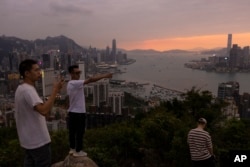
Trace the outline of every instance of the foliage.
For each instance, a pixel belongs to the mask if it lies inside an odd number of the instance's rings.
[[[52,163],[56,163],[56,162],[64,160],[66,156],[67,155],[69,150],[68,134],[67,130],[58,130],[60,131],[52,132],[50,133],[51,137],[51,149],[52,159]]]
[[[87,131],[85,139],[86,143],[88,149],[86,150],[91,154],[89,155],[93,154],[93,157],[96,157],[96,161],[99,166],[111,166],[110,164],[106,164],[112,161],[114,166],[119,166],[119,163],[123,162],[124,160],[134,158],[138,158],[139,156],[138,148],[141,141],[141,135],[138,129],[133,126],[128,122],[121,122],[123,123],[115,124],[103,128],[92,130]],[[109,161],[108,162],[106,158],[107,156],[109,157]],[[101,155],[101,158],[97,156],[97,154]]]
[[[135,97],[131,94],[126,92],[124,92],[125,100],[124,105],[126,105],[130,107],[138,107],[145,106],[146,104],[143,99],[140,99]]]
[[[24,156],[23,151],[20,147],[17,135],[16,129],[14,128],[0,128],[0,146],[1,144],[0,151],[0,165],[1,167],[16,166],[14,167],[22,166],[23,162],[23,158]]]
[[[174,167],[187,167],[191,166],[190,161],[190,156],[187,141],[187,135],[189,130],[196,127],[196,121],[198,117],[205,117],[208,121],[207,129],[212,137],[214,147],[214,151],[219,161],[219,166],[227,166],[228,158],[228,152],[232,149],[250,149],[250,120],[235,120],[237,119],[226,120],[221,114],[221,110],[226,104],[221,101],[216,99],[207,91],[202,91],[192,88],[183,95],[184,100],[175,99],[167,102],[163,102],[158,106],[145,113],[138,111],[135,115],[134,119],[131,119],[100,128],[87,130],[84,139],[84,149],[88,152],[88,156],[92,159],[101,167],[127,167],[131,166],[144,167],[148,166],[153,167],[161,167],[165,166]],[[0,128],[0,142],[1,146],[6,146],[0,148],[0,161],[1,167],[8,166],[22,166],[23,154],[19,145],[15,128],[10,129]],[[66,130],[62,130],[51,133],[52,143],[52,163],[62,161],[68,153],[69,148],[68,143],[68,136]]]

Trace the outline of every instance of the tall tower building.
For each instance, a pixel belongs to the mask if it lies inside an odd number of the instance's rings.
[[[105,61],[111,61],[109,60],[110,56],[110,49],[108,45],[106,48],[105,60],[104,58]]]
[[[60,68],[61,66],[60,70],[66,70],[67,71],[69,66],[68,57],[68,55],[64,53],[61,54],[60,65],[61,65]]]
[[[54,72],[55,72],[53,68],[49,68],[51,69],[46,69],[42,71],[42,96],[45,97],[49,96],[51,94],[56,77]]]
[[[52,49],[48,51],[47,54],[49,55],[50,59],[50,67],[48,68],[54,68],[55,70],[59,70],[60,68],[60,61],[61,57],[60,54],[60,50]]]
[[[94,85],[93,88],[93,105],[100,107],[100,104],[103,103],[107,103],[108,101],[109,84],[109,80],[107,79],[103,79],[101,80],[92,84]]]
[[[116,62],[116,41],[114,38],[112,41],[112,52],[111,53],[112,57],[112,61],[115,62]]]
[[[101,53],[99,51],[96,56],[97,56],[97,63],[100,63],[102,60]]]
[[[227,55],[225,56],[229,57],[231,48],[232,46],[232,34],[228,34],[227,47]]]
[[[9,53],[8,57],[9,55],[9,70],[12,71],[13,69],[13,53]]]
[[[80,71],[82,71],[81,75],[80,76],[80,80],[84,80],[86,78],[85,75],[85,66],[83,61],[78,61],[77,63],[79,67]]]
[[[229,60],[229,67],[233,69],[233,68],[241,66],[241,59],[243,52],[241,48],[236,44],[233,44],[233,46],[231,50],[230,49]]]
[[[239,113],[238,108],[244,109],[242,108],[244,107],[238,107],[243,104],[239,102],[241,101],[240,100],[239,89],[240,87],[238,82],[237,82],[229,81],[231,82],[221,83],[219,84],[218,89],[218,98],[222,99],[228,103],[228,106],[224,107],[223,110],[223,114],[228,118],[233,118],[231,117],[239,118]]]
[[[243,53],[242,54],[243,59],[242,57],[243,65],[243,66],[248,68],[250,65],[250,47],[249,46],[245,46],[242,50]]]
[[[42,54],[41,58],[42,56],[42,68],[45,69],[52,67],[50,65],[51,62],[50,61],[50,55],[48,54]]]

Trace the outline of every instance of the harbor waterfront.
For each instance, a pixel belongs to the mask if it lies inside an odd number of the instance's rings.
[[[147,55],[129,55],[127,56],[136,60],[133,64],[127,65],[120,65],[118,68],[125,73],[115,74],[113,78],[116,79],[124,80],[128,82],[148,83],[148,85],[145,85],[145,91],[144,96],[149,96],[150,92],[151,92],[154,85],[158,85],[162,87],[167,89],[176,90],[181,92],[185,92],[195,86],[197,89],[206,90],[210,91],[214,96],[218,96],[217,95],[218,84],[223,82],[234,81],[239,82],[240,86],[240,94],[246,93],[250,93],[250,73],[223,73],[209,72],[187,68],[185,68],[184,64],[190,61],[197,59],[204,58],[208,57],[208,55],[195,54],[187,53],[173,53],[169,54]]]

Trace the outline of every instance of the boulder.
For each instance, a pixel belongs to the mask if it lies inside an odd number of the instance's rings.
[[[65,159],[64,161],[59,162],[52,165],[51,167],[98,167],[98,166],[93,160],[86,156],[82,157],[75,157],[71,155],[68,155]]]

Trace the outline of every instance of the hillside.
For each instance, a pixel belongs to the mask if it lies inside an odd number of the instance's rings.
[[[33,41],[31,41],[15,37],[0,36],[0,62],[2,56],[7,56],[9,52],[11,52],[15,50],[22,51],[29,53],[37,47],[50,48],[52,47],[50,46],[55,46],[62,52],[75,51],[79,51],[85,48],[82,47],[73,40],[63,35],[59,35],[61,36],[49,37],[49,36],[44,39],[37,39]],[[159,51],[151,49],[142,50],[144,49],[127,50],[123,49],[119,48],[121,49],[116,49],[128,54],[129,55],[164,55],[174,53],[184,54],[187,53],[192,53],[199,52],[203,54],[211,54],[223,55],[227,49],[223,48],[218,48],[207,50],[205,49],[192,51],[177,49],[173,50]]]
[[[35,46],[44,47],[51,46],[55,45],[59,47],[59,49],[63,52],[65,52],[69,50],[79,50],[83,49],[81,46],[76,43],[71,39],[65,36],[61,35],[61,36],[52,37],[48,37],[45,39],[37,39],[33,41],[31,41],[15,37],[0,36],[0,55],[7,55],[8,53],[16,50],[20,51],[24,51],[29,53],[36,48],[35,47]]]
[[[83,48],[71,39],[65,36],[61,35],[62,36],[51,37],[47,37],[47,38],[43,40],[44,39],[38,39],[33,42],[38,46],[42,46],[44,47],[49,46],[58,45],[60,51],[65,52],[69,51],[70,50],[74,50],[74,51],[83,49]]]

